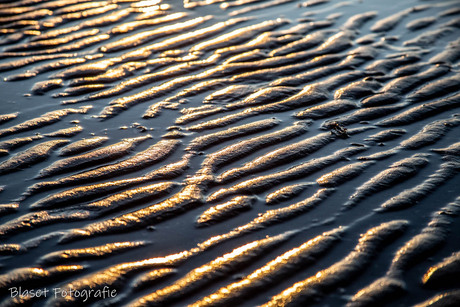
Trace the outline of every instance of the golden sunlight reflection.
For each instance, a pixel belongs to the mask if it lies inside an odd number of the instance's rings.
[[[133,3],[131,6],[135,8],[139,8],[146,7],[157,6],[160,2],[161,4],[161,0],[143,0],[145,1],[140,1],[136,3]]]
[[[226,0],[206,0],[198,1],[188,0],[184,0],[184,7],[187,8],[192,8],[200,6],[204,6],[217,3],[223,2]]]
[[[156,5],[152,6],[144,7],[139,8],[139,11],[146,14],[155,12],[164,11],[165,11],[171,8],[172,7],[168,4],[159,4],[161,5]],[[143,18],[146,18],[147,15],[141,15],[139,16],[143,16]],[[142,18],[138,18],[141,19],[143,19]]]

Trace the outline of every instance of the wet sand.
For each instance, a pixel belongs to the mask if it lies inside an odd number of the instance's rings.
[[[458,1],[285,1],[136,1],[132,0],[68,1],[23,0],[14,2],[0,1],[0,260],[0,306],[22,305],[47,306],[79,305],[148,306],[348,306],[389,305],[454,306],[458,299],[459,212],[460,39],[460,5]],[[11,297],[8,288],[20,286],[28,290],[70,288],[80,291],[115,289],[117,296],[101,298],[94,295],[84,303],[82,297]]]

